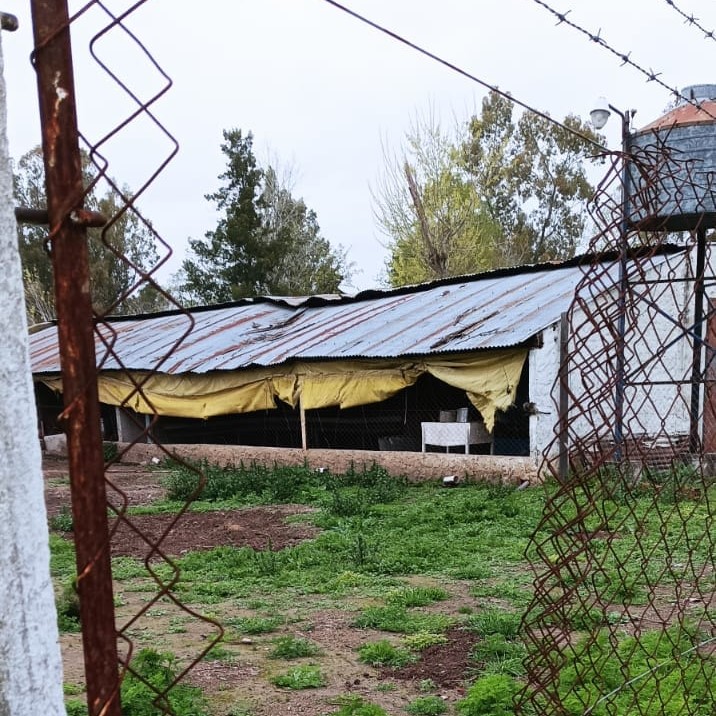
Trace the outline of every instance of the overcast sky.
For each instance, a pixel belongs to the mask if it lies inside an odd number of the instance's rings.
[[[385,259],[384,240],[374,222],[370,190],[382,173],[384,145],[396,150],[414,114],[432,106],[446,124],[465,119],[478,107],[486,90],[333,8],[323,0],[148,0],[127,22],[172,79],[174,85],[152,108],[180,144],[180,152],[143,198],[140,209],[177,253],[168,266],[177,269],[189,237],[199,237],[215,226],[217,216],[203,195],[216,189],[224,160],[219,148],[222,129],[237,128],[254,132],[256,154],[263,163],[270,157],[294,167],[295,193],[316,211],[324,234],[333,244],[343,244],[356,267],[355,288],[375,287]],[[635,125],[640,127],[660,115],[670,100],[669,93],[565,25],[557,26],[553,17],[531,0],[346,0],[345,4],[558,119],[571,112],[586,117],[597,96],[604,95],[617,107],[638,109]],[[607,41],[672,86],[716,82],[716,44],[685,23],[665,0],[553,0],[552,5]],[[40,142],[35,79],[28,59],[33,44],[28,2],[6,3],[2,9],[19,15],[20,31],[3,34],[11,154],[17,158]],[[133,109],[88,55],[88,38],[107,24],[107,16],[96,6],[76,23],[74,46],[80,128],[92,142],[98,141]],[[141,185],[167,154],[171,145],[150,121],[139,120],[103,146],[113,176],[135,188]],[[144,100],[162,86],[162,78],[124,33],[116,29],[96,42],[95,52]],[[716,4],[711,0],[674,0],[676,4],[708,29],[716,28]],[[619,144],[619,124],[614,120],[604,130],[613,146]],[[134,3],[107,0],[106,4],[117,12]],[[73,11],[86,3],[70,3]]]

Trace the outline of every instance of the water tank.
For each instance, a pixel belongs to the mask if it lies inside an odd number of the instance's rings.
[[[635,159],[629,166],[627,188],[630,222],[646,230],[663,229],[677,231],[716,227],[716,84],[686,86],[682,91],[683,96],[692,100],[695,104],[684,101],[658,119],[631,134],[628,149]]]

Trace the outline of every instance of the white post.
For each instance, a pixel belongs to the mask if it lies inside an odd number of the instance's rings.
[[[12,175],[6,135],[6,96],[3,70],[2,49],[0,43],[0,337],[0,509],[0,715],[5,716],[25,716],[29,714],[64,715],[61,660],[53,592],[49,568],[49,540],[43,491],[42,468],[28,350],[28,335],[25,314],[21,268],[18,250],[12,190]]]

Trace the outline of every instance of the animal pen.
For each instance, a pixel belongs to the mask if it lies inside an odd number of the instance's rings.
[[[675,691],[663,691],[658,684],[677,675],[678,690],[688,691],[691,680],[710,673],[716,626],[713,610],[714,586],[713,465],[716,448],[716,304],[712,303],[714,256],[708,233],[716,223],[712,162],[687,153],[688,141],[674,148],[680,132],[694,126],[712,133],[716,103],[707,97],[686,123],[677,116],[629,137],[623,151],[606,154],[610,167],[591,208],[599,229],[591,247],[596,260],[585,267],[566,317],[559,388],[560,419],[546,465],[553,475],[540,531],[549,537],[533,541],[530,551],[535,571],[534,597],[523,624],[529,650],[528,679],[515,707],[519,713],[608,713],[616,701],[631,714],[667,712]],[[177,150],[178,144],[153,113],[153,106],[172,84],[125,22],[139,4],[116,17],[100,2],[88,2],[76,17],[69,17],[65,0],[31,0],[48,199],[47,220],[55,276],[64,406],[61,419],[67,436],[88,702],[91,716],[120,716],[119,686],[124,670],[132,668],[131,626],[163,597],[181,606],[172,589],[180,575],[161,545],[189,504],[185,505],[158,540],[147,539],[146,567],[156,583],[156,592],[133,618],[115,628],[110,551],[111,536],[121,522],[138,531],[126,511],[126,497],[105,477],[96,371],[112,359],[133,385],[128,401],[146,398],[143,388],[190,334],[194,323],[190,312],[180,313],[184,328],[148,372],[138,377],[126,368],[115,351],[116,333],[106,316],[93,314],[88,291],[87,226],[111,226],[125,211],[138,214],[135,203]],[[89,141],[77,128],[69,28],[91,9],[102,15],[105,23],[89,45],[108,33],[119,33],[140,48],[152,69],[165,79],[162,89],[147,101],[138,100],[112,69],[94,55],[100,66],[134,104],[134,109],[101,138]],[[144,186],[124,199],[117,216],[100,218],[83,210],[80,139],[99,170],[97,181],[110,181],[102,146],[141,116],[173,147]],[[646,514],[634,505],[637,498],[650,500],[649,516],[662,526],[657,548],[623,555],[616,547],[621,534],[645,530]],[[631,676],[628,663],[654,639],[669,645],[671,657]],[[212,633],[176,680],[184,676],[221,637],[221,626],[185,608],[191,616],[208,622]],[[136,276],[133,291],[149,284],[160,290],[152,276],[119,254]],[[565,689],[564,674],[569,668],[590,681],[589,689]],[[708,504],[708,523],[695,526],[690,518],[696,504]],[[163,580],[150,560],[159,557],[171,565],[172,577]],[[135,442],[151,433],[156,414],[140,426]],[[678,239],[686,251],[669,255],[662,247]],[[697,545],[711,556],[701,563],[691,558]],[[165,691],[159,691],[156,703],[169,714]],[[666,525],[676,517],[680,530],[667,534]],[[117,253],[103,229],[104,249]],[[679,713],[697,714],[696,706],[686,704]],[[95,356],[95,331],[100,337],[102,352]],[[156,236],[167,255],[171,247]],[[582,638],[571,637],[578,623]],[[115,516],[108,522],[107,504]]]

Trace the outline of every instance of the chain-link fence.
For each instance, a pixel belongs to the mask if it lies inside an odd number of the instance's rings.
[[[596,196],[592,214],[600,229],[591,247],[596,251],[614,251],[614,260],[586,266],[568,315],[568,344],[559,387],[564,398],[560,437],[548,451],[547,469],[551,472],[544,515],[529,552],[536,571],[534,599],[525,618],[528,682],[520,698],[519,714],[560,714],[712,714],[716,699],[716,667],[712,656],[716,639],[713,501],[714,493],[714,309],[709,296],[715,287],[714,254],[707,230],[714,218],[710,176],[696,174],[699,167],[669,147],[669,131],[653,133],[612,157],[613,163]],[[669,241],[680,243],[680,248],[668,248]]]

